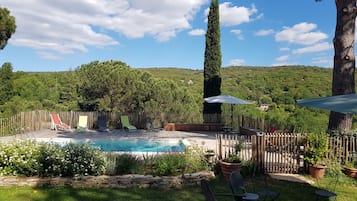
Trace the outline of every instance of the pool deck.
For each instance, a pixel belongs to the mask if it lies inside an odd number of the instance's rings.
[[[216,136],[217,132],[195,132],[173,131],[156,130],[156,131],[139,130],[131,131],[119,130],[115,130],[107,132],[101,132],[94,130],[90,130],[83,132],[78,132],[74,130],[64,131],[57,131],[48,129],[44,129],[44,130],[22,134],[12,136],[0,137],[0,142],[19,140],[31,139],[39,141],[67,142],[74,140],[96,139],[109,140],[123,140],[134,139],[157,140],[168,140],[172,141],[177,140],[177,141],[181,140],[187,145],[197,145],[205,150],[209,149],[216,150]]]

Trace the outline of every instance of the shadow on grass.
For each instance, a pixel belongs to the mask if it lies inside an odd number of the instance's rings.
[[[0,187],[0,200],[8,201],[83,201],[134,201],[138,200],[143,201],[180,201],[184,200],[191,201],[203,201],[204,197],[198,184],[193,186],[188,186],[177,189],[161,187],[153,188],[129,188],[125,189],[121,188],[116,189],[112,188],[92,189],[73,188],[68,186],[52,188],[48,187],[44,188],[18,187]],[[314,184],[292,182],[273,179],[269,177],[259,176],[254,177],[245,178],[245,185],[248,191],[255,192],[261,189],[269,189],[279,191],[280,195],[277,201],[281,200],[298,201],[302,200],[307,201],[316,199],[314,193],[317,188],[325,188],[334,178],[325,178]],[[357,200],[357,193],[352,193],[357,191],[356,181],[347,177],[343,177],[337,186],[336,191],[339,201],[352,201]],[[228,184],[223,178],[217,178],[210,181],[211,189],[217,193],[230,193]],[[231,198],[223,197],[216,198],[220,201],[232,200]]]

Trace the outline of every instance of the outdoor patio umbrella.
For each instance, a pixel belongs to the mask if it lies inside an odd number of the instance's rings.
[[[208,103],[222,103],[231,104],[231,127],[233,127],[233,105],[238,104],[252,104],[251,102],[240,99],[229,95],[217,95],[219,96],[215,96],[204,98],[204,101]]]
[[[357,94],[348,94],[344,95],[332,96],[327,97],[317,98],[305,99],[297,100],[297,104],[301,106],[313,107],[314,108],[324,109],[336,112],[347,114],[356,114],[357,112]]]

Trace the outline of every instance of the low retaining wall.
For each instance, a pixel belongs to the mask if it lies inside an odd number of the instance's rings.
[[[0,186],[26,186],[41,187],[48,186],[52,187],[59,186],[64,186],[69,185],[75,188],[117,188],[140,187],[148,187],[165,186],[174,188],[183,186],[184,185],[194,185],[198,184],[200,180],[205,179],[210,179],[214,177],[214,174],[211,172],[198,172],[200,173],[186,174],[178,176],[164,176],[138,175],[132,175],[110,176],[102,175],[104,176],[88,176],[72,178],[55,177],[51,178],[27,177],[6,176],[0,177]]]
[[[171,123],[166,123],[164,126],[164,130],[167,131],[222,131],[223,129],[223,125],[221,124],[189,124]]]

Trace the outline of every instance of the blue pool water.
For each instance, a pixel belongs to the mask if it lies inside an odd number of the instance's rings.
[[[183,152],[185,149],[185,145],[181,142],[174,143],[170,143],[162,141],[163,142],[144,140],[91,140],[87,140],[83,141],[77,141],[74,143],[89,143],[91,146],[99,148],[103,151],[110,152],[112,151],[117,152]]]

